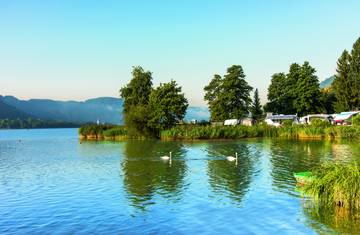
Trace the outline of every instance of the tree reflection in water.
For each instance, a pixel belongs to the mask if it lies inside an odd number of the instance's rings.
[[[145,210],[148,205],[155,203],[153,195],[158,194],[169,200],[179,200],[184,186],[184,177],[186,173],[186,164],[183,158],[186,152],[186,150],[180,142],[172,142],[150,141],[127,141],[125,145],[124,156],[124,160],[122,164],[122,169],[124,176],[124,185],[133,206],[140,209]],[[168,161],[161,160],[159,156],[167,155],[171,150],[173,158],[171,165]]]
[[[271,174],[273,185],[275,190],[295,195],[297,194],[294,190],[296,183],[293,173],[296,172],[308,171],[312,168],[319,165],[321,161],[331,156],[330,155],[331,142],[320,141],[276,140],[272,140],[267,144],[269,144],[271,168]]]
[[[244,195],[245,195],[249,188],[254,171],[254,165],[258,160],[256,151],[250,150],[249,143],[233,142],[216,142],[212,143],[209,143],[206,150],[210,159],[208,161],[208,168],[207,172],[210,185],[216,195],[219,196],[219,200],[224,200],[223,195],[229,195],[233,202],[240,203]],[[234,156],[236,151],[238,154],[238,163],[236,166],[235,162],[230,162],[225,159],[226,156]]]

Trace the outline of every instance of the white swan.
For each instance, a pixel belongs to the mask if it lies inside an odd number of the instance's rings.
[[[235,157],[231,156],[227,156],[226,159],[226,160],[231,161],[237,161],[238,157],[237,151],[235,154]]]
[[[164,155],[166,156],[164,156],[159,157],[163,160],[171,160],[172,154],[172,152],[169,152],[169,156]]]

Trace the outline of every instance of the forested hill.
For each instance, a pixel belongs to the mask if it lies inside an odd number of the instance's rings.
[[[0,119],[14,119],[18,118],[23,119],[30,117],[35,119],[48,120],[77,123],[81,123],[96,122],[98,118],[102,123],[123,124],[123,117],[122,113],[123,107],[123,100],[119,98],[107,97],[101,97],[87,100],[82,102],[76,101],[59,101],[47,99],[39,99],[21,100],[12,96],[0,96]],[[201,120],[209,120],[209,110],[205,107],[189,107],[185,118],[188,120],[194,119]]]
[[[0,119],[24,119],[29,118],[32,116],[28,114],[21,111],[16,108],[12,107],[13,106],[8,105],[1,100],[0,101]]]
[[[326,79],[321,82],[320,83],[320,88],[325,88],[330,87],[335,79],[335,76],[332,76]]]
[[[77,123],[96,122],[98,118],[102,122],[118,124],[122,123],[122,100],[120,99],[108,97],[103,97],[94,99],[90,99],[83,102],[75,101],[58,101],[47,99],[39,99],[21,100],[11,96],[0,96],[0,100],[7,105],[30,115],[35,118],[46,120],[51,120],[69,122]]]

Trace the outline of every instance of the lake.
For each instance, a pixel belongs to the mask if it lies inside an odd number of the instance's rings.
[[[307,170],[327,160],[345,160],[360,159],[360,147],[358,143],[344,142],[308,141],[293,141],[274,139],[258,139],[230,141],[165,142],[157,141],[89,142],[79,142],[76,129],[39,129],[35,130],[0,130],[0,234],[173,234],[277,234],[360,233],[359,217],[350,215],[344,219],[342,212],[324,210],[301,196],[292,173]],[[225,161],[225,157],[236,152],[240,155],[238,163]],[[161,160],[159,156],[166,155],[171,151],[173,158],[171,163]]]

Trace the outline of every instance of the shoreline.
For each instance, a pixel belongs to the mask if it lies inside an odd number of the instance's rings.
[[[360,139],[360,126],[305,126],[294,126],[277,128],[265,125],[247,126],[222,126],[218,127],[189,125],[179,126],[166,130],[162,131],[158,138],[151,138],[139,136],[128,136],[124,126],[103,126],[88,126],[79,128],[79,140],[94,140],[98,141],[107,140],[117,141],[137,139],[145,140],[146,139],[157,139],[163,141],[190,141],[213,140],[236,140],[243,139],[266,138],[305,140],[324,140],[347,139]]]

